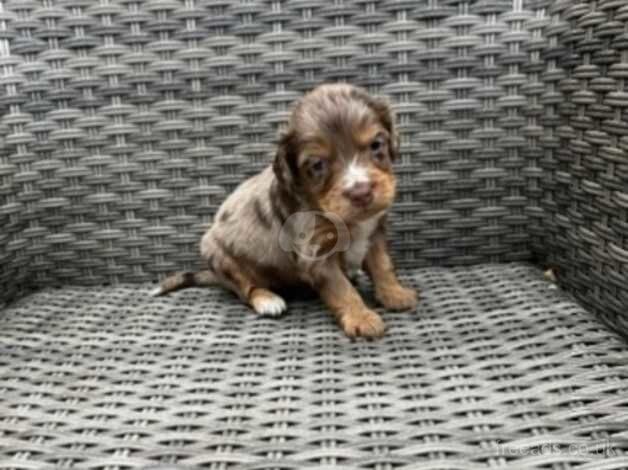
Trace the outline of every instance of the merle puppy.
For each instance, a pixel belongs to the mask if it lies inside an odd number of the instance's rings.
[[[316,290],[348,337],[379,337],[385,333],[385,324],[377,313],[367,307],[350,280],[351,274],[362,267],[373,281],[377,300],[386,308],[398,310],[413,309],[417,303],[417,293],[399,284],[387,247],[385,235],[386,213],[394,200],[396,187],[393,164],[399,152],[393,116],[386,100],[371,96],[361,89],[347,84],[326,84],[318,87],[304,96],[296,105],[291,115],[287,131],[281,136],[273,164],[241,184],[222,204],[211,227],[201,239],[200,250],[206,270],[195,273],[177,273],[165,279],[153,294],[160,295],[185,287],[205,285],[220,285],[232,291],[260,315],[278,315],[286,310],[286,302],[276,291],[297,284],[305,284]]]

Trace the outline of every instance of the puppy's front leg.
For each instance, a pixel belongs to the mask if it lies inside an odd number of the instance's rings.
[[[404,287],[400,284],[395,273],[394,267],[387,248],[385,236],[383,233],[379,233],[374,236],[372,244],[367,254],[363,265],[373,281],[377,300],[386,308],[394,310],[403,310],[414,309],[418,303],[416,290]]]
[[[346,335],[352,338],[359,337],[373,338],[380,337],[385,333],[385,325],[380,316],[365,305],[360,295],[341,270],[339,263],[335,260],[328,260],[320,271],[316,285],[321,298],[331,311]]]

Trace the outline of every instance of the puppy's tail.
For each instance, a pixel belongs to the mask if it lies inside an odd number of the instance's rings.
[[[216,276],[209,270],[203,270],[196,272],[182,272],[176,273],[164,279],[157,288],[150,292],[150,296],[161,296],[171,292],[185,288],[192,287],[210,286],[216,284],[217,282]]]

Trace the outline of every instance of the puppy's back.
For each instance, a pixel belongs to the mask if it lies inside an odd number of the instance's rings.
[[[279,235],[282,224],[272,204],[272,188],[277,182],[271,166],[243,182],[225,200],[217,212],[213,224],[201,240],[201,254],[206,260],[217,251],[226,251],[228,255],[259,264],[279,269],[288,267],[287,254],[279,247]]]

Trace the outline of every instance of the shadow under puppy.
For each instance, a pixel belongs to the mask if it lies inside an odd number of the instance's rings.
[[[395,197],[396,183],[392,165],[398,154],[398,141],[390,108],[386,100],[368,95],[364,90],[345,84],[326,84],[316,88],[301,99],[292,112],[287,131],[281,136],[273,164],[241,184],[224,202],[217,212],[213,225],[201,239],[200,250],[206,269],[196,273],[177,273],[165,279],[153,294],[160,295],[185,287],[217,284],[231,290],[260,315],[280,315],[286,308],[286,302],[276,292],[283,288],[304,284],[316,290],[348,337],[378,337],[384,334],[385,324],[377,313],[367,307],[350,280],[352,274],[362,267],[372,279],[377,300],[386,308],[400,310],[415,308],[417,301],[416,292],[400,285],[387,249],[385,234],[385,217]]]

